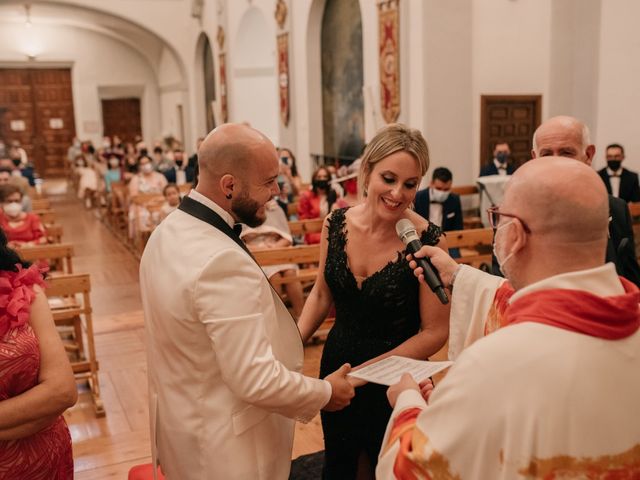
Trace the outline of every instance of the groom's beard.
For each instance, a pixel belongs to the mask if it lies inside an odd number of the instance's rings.
[[[264,205],[262,205],[245,194],[242,194],[232,200],[231,208],[236,217],[238,222],[245,224],[250,227],[256,227],[262,224],[266,219]]]

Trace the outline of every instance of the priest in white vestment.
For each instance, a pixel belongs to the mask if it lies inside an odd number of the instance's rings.
[[[581,162],[556,158],[547,158],[524,164],[513,177],[502,204],[493,214],[496,225],[495,253],[509,283],[463,266],[458,270],[453,289],[452,316],[466,314],[466,323],[452,323],[450,344],[460,356],[445,378],[434,390],[427,406],[416,383],[407,375],[388,391],[394,409],[385,437],[376,473],[378,478],[418,479],[607,478],[640,478],[640,331],[640,293],[635,286],[617,275],[613,264],[602,264],[607,240],[608,204],[605,188],[595,172]],[[444,283],[451,283],[451,274],[443,274]]]

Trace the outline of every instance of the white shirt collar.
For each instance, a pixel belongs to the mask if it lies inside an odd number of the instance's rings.
[[[566,289],[579,290],[594,294],[600,297],[606,297],[624,294],[624,289],[619,279],[614,263],[607,263],[607,264],[591,269],[560,274],[541,280],[519,290],[511,296],[510,303],[523,296],[536,291],[551,289]]]
[[[616,171],[614,171],[607,167],[607,172],[610,177],[613,176],[617,176],[621,175],[623,168],[621,167]]]
[[[236,223],[233,217],[225,210],[212,200],[192,188],[188,195],[189,197],[198,202],[203,204],[211,209],[219,215],[233,228],[234,224]]]

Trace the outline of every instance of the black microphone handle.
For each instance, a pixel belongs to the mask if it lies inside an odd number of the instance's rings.
[[[445,305],[449,303],[449,300],[436,268],[433,266],[428,258],[418,258],[414,257],[414,259],[421,268],[422,266],[424,279],[427,284],[436,295],[442,304]],[[415,240],[407,243],[407,251],[412,254],[416,253],[422,246],[421,242]]]

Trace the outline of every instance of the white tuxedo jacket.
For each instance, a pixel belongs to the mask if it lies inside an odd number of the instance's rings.
[[[275,480],[288,478],[295,419],[308,422],[330,398],[331,388],[328,382],[303,376],[300,372],[303,364],[303,347],[297,326],[253,259],[231,239],[214,227],[178,209],[168,216],[152,234],[141,260],[140,279],[147,337],[151,438],[154,463],[159,461],[168,480],[260,479]],[[220,212],[220,208],[200,195],[192,193],[197,199]]]

